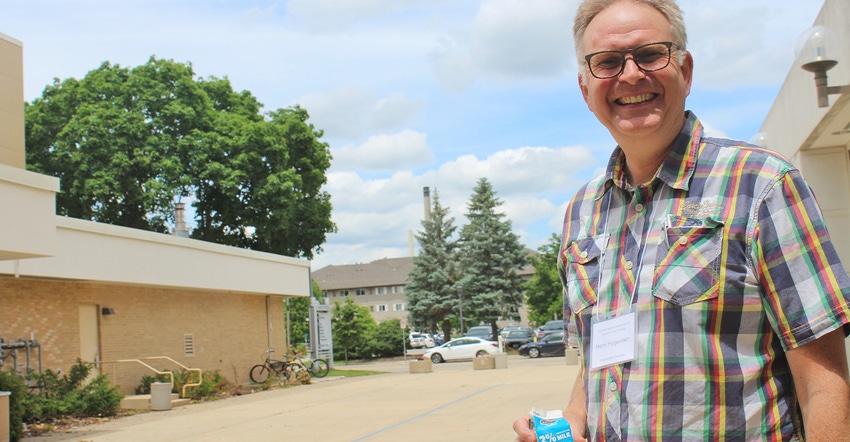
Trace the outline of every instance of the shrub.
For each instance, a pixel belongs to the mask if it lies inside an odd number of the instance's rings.
[[[78,360],[71,368],[68,375],[60,376],[51,370],[46,370],[41,374],[31,373],[31,378],[42,388],[39,393],[27,395],[24,404],[24,422],[30,423],[50,419],[57,419],[63,416],[113,416],[119,411],[121,398],[125,397],[117,391],[117,387],[110,384],[105,375],[97,375],[88,385],[84,382],[95,365]]]
[[[27,389],[23,380],[16,373],[0,371],[0,391],[8,391],[12,393],[9,399],[9,413],[10,441],[16,442],[21,439],[23,428],[24,405],[27,394]]]

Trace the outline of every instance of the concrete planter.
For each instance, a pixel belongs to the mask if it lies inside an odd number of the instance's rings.
[[[409,373],[432,373],[432,363],[430,359],[423,359],[421,360],[414,360],[410,361],[409,366]]]
[[[496,353],[494,356],[494,368],[497,369],[506,369],[508,365],[507,360],[507,353]]]
[[[566,365],[578,365],[578,350],[574,348],[565,348],[565,357]]]
[[[473,369],[476,370],[495,369],[495,357],[491,355],[487,355],[473,358]]]

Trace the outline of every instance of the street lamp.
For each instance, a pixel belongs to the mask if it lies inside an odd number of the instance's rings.
[[[459,306],[460,331],[461,335],[462,336],[464,332],[463,320],[462,307],[463,285],[459,284],[458,284],[456,288],[458,294]]]
[[[830,46],[834,46],[833,36],[825,26],[815,26],[805,32],[799,37],[797,47],[797,57],[803,69],[815,74],[815,83],[817,91],[818,107],[828,107],[829,103],[828,96],[834,94],[845,94],[850,93],[850,85],[838,86],[828,86],[827,71],[837,65],[838,61],[830,58],[828,51]]]

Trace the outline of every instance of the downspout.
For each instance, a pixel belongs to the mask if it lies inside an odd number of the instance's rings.
[[[267,327],[267,348],[273,349],[273,340],[272,336],[273,328],[271,318],[270,299],[270,295],[266,295],[266,305]]]

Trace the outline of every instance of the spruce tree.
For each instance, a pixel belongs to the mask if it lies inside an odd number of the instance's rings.
[[[491,324],[493,336],[498,336],[496,321],[502,319],[519,321],[518,311],[523,301],[523,282],[518,272],[527,262],[527,255],[517,235],[513,233],[511,220],[505,219],[505,214],[495,210],[504,203],[497,196],[487,178],[480,178],[466,207],[468,223],[461,228],[459,244],[460,249],[461,281],[463,285],[463,315],[474,320],[468,323],[474,325],[476,321]]]
[[[438,193],[435,189],[430,217],[422,222],[423,229],[415,234],[420,246],[420,254],[413,259],[414,266],[409,275],[409,282],[404,290],[410,318],[414,327],[434,333],[440,328],[446,340],[451,338],[451,319],[459,309],[455,286],[457,278],[456,250],[457,244],[452,238],[456,229],[453,218],[448,217],[449,209],[441,206]]]

